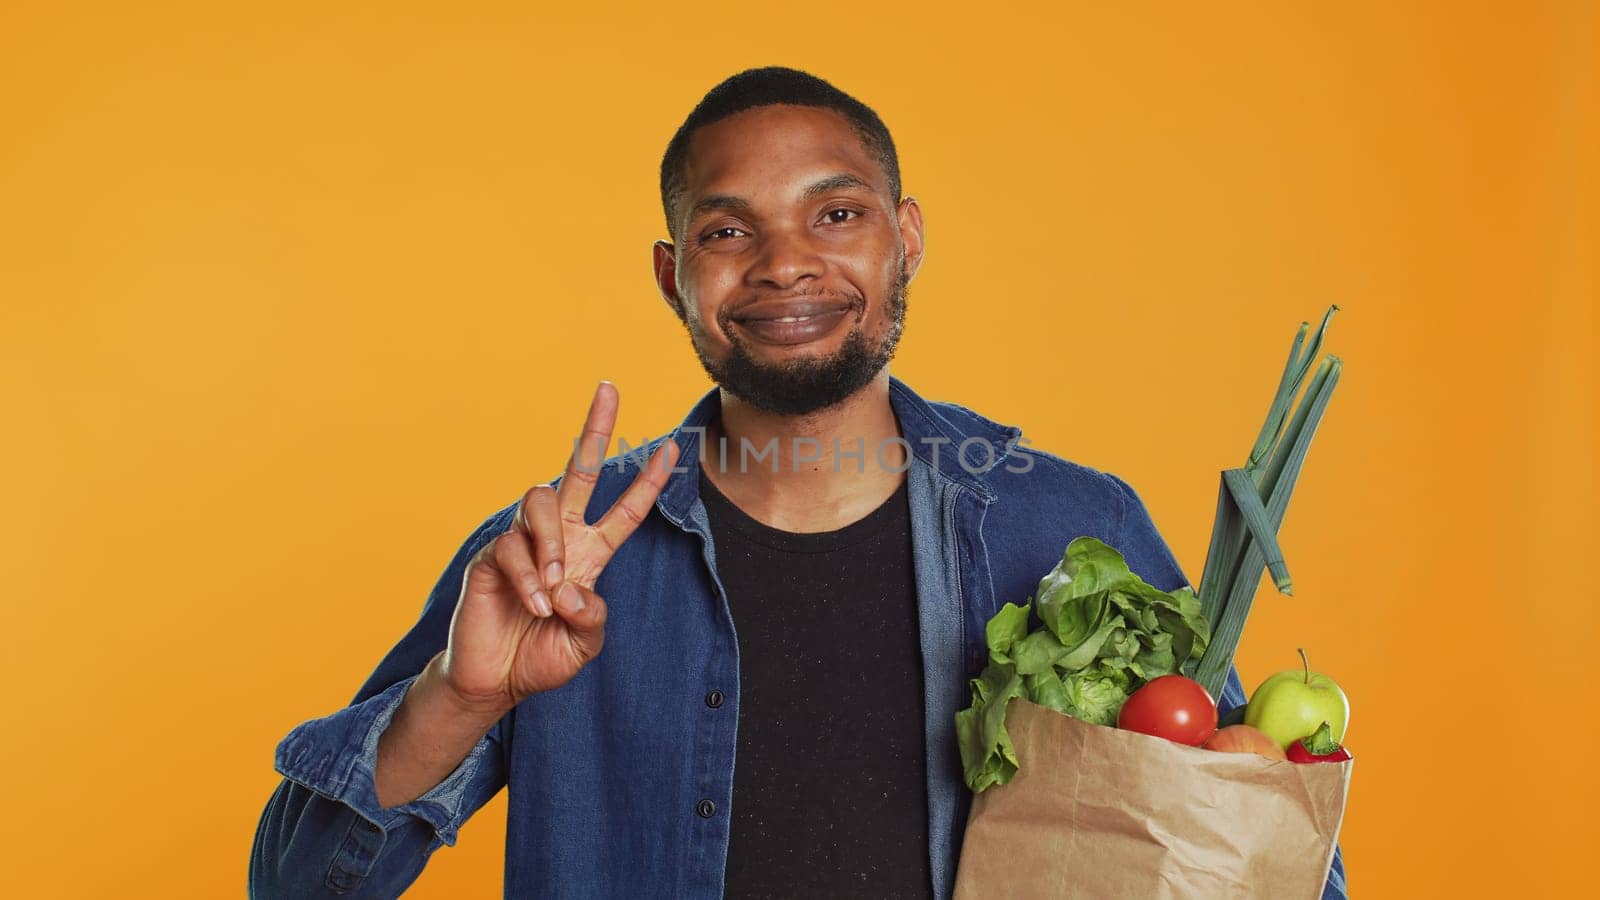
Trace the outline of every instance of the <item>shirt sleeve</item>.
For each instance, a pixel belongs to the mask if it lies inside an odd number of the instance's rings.
[[[297,726],[276,747],[275,770],[284,777],[263,811],[252,848],[249,887],[251,897],[396,897],[415,880],[436,848],[454,844],[462,824],[505,785],[507,715],[476,743],[459,766],[425,794],[408,803],[384,810],[375,793],[377,744],[409,688],[430,659],[446,645],[449,624],[469,560],[509,524],[509,511],[503,510],[482,524],[462,545],[431,592],[420,619],[382,661],[348,707]]]
[[[384,833],[414,817],[429,825],[443,844],[452,846],[467,812],[469,793],[481,768],[493,766],[493,755],[498,753],[498,723],[488,736],[481,738],[458,767],[431,790],[409,803],[386,809],[381,807],[375,794],[375,774],[378,743],[416,675],[391,686],[365,702],[353,705],[329,716],[300,724],[277,747],[275,767],[282,776],[323,796],[343,803]]]
[[[1115,476],[1110,476],[1121,490],[1125,504],[1118,547],[1124,553],[1131,569],[1157,588],[1168,591],[1184,585],[1192,585],[1184,575],[1176,559],[1155,527],[1142,501],[1130,485]],[[1220,716],[1247,702],[1247,696],[1236,667],[1230,665],[1217,705]],[[1344,864],[1340,847],[1336,842],[1330,871],[1321,900],[1347,900]]]

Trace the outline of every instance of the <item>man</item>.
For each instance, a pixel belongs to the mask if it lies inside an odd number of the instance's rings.
[[[924,256],[919,204],[901,192],[896,150],[878,115],[825,82],[793,69],[767,68],[738,73],[707,93],[666,149],[660,175],[670,238],[653,247],[657,284],[715,384],[676,429],[637,452],[605,458],[619,403],[614,387],[599,386],[565,474],[488,518],[450,560],[416,624],[387,655],[347,709],[297,727],[278,747],[277,768],[285,777],[262,816],[251,860],[251,894],[262,897],[397,896],[489,797],[509,785],[505,894],[513,897],[950,896],[968,805],[952,723],[985,659],[984,624],[1002,603],[1027,598],[1073,536],[1094,535],[1123,550],[1134,570],[1165,590],[1186,582],[1134,492],[1120,480],[1023,447],[1019,432],[952,404],[926,402],[886,370],[904,325],[906,288]],[[1336,855],[1327,895],[1343,897],[1343,864]],[[1222,697],[1224,709],[1245,700],[1235,673]]]

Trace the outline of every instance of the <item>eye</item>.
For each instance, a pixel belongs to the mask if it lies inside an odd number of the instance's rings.
[[[837,224],[841,224],[853,217],[858,217],[862,214],[856,210],[842,207],[833,209],[824,214],[830,223]]]
[[[701,236],[700,241],[705,242],[733,237],[737,234],[743,234],[742,230],[732,226],[727,226],[722,228],[717,229],[707,232]]]

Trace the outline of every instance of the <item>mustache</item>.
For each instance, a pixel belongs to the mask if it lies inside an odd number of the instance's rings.
[[[745,309],[756,304],[794,300],[809,299],[835,301],[852,304],[864,304],[866,298],[858,292],[827,288],[814,288],[816,289],[790,291],[777,294],[760,294],[748,296],[728,305],[729,311],[736,314]]]

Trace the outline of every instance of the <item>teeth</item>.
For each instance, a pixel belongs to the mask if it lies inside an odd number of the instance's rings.
[[[780,317],[774,321],[787,323],[792,322],[808,321],[812,316],[808,315],[806,316],[794,316]]]

